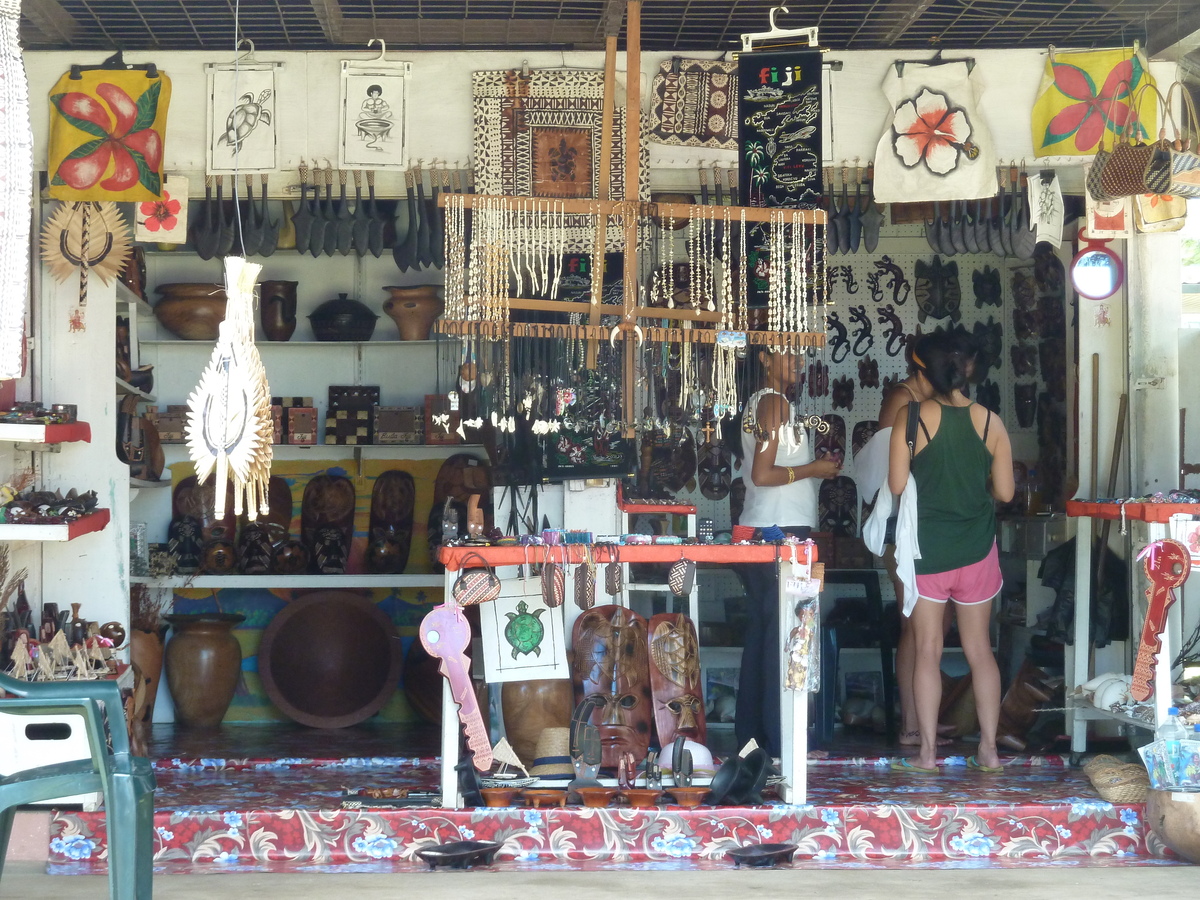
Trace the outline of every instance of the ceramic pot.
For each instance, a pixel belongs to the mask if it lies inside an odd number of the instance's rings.
[[[532,767],[537,757],[537,741],[544,728],[568,728],[574,708],[573,690],[569,679],[556,680],[534,680],[503,683],[501,701],[507,738],[526,768]]]
[[[387,286],[383,289],[391,294],[383,305],[384,312],[394,320],[398,328],[401,340],[408,341],[428,340],[433,323],[444,310],[444,303],[439,295],[439,285],[418,285],[414,286]]]
[[[366,305],[341,293],[338,297],[321,304],[313,313],[308,316],[315,338],[319,341],[369,341],[373,333],[378,316],[371,311]]]
[[[289,281],[264,281],[259,284],[260,298],[260,313],[263,332],[267,340],[281,342],[289,340],[295,330],[297,322],[296,316],[297,306],[296,289],[299,282]]]
[[[165,661],[169,688],[175,704],[177,722],[184,727],[214,728],[220,725],[234,695],[240,676],[242,660],[241,646],[231,630],[246,617],[237,614],[217,613],[202,613],[190,615],[169,615],[167,620],[175,632],[165,650]]]
[[[221,284],[209,283],[173,283],[160,285],[155,289],[162,297],[154,306],[154,314],[161,324],[174,335],[186,340],[200,340],[213,341],[217,338],[219,325],[225,316],[226,296],[224,288]]]
[[[164,650],[162,633],[131,628],[129,633],[130,639],[130,660],[146,680],[145,703],[142,720],[147,721],[151,720],[162,672]]]

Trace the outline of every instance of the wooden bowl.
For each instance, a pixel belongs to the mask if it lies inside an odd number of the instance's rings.
[[[154,306],[154,314],[161,324],[174,335],[183,339],[212,341],[216,340],[220,323],[224,318],[227,299],[224,286],[214,283],[171,283],[160,285],[155,289],[162,297]]]
[[[552,806],[565,807],[567,794],[565,790],[545,789],[527,789],[520,792],[522,796],[531,807],[538,808],[544,806]]]
[[[602,808],[607,807],[619,792],[616,788],[598,787],[580,787],[573,789],[580,797],[585,807],[590,808]]]
[[[508,788],[482,788],[481,791],[486,806],[494,808],[514,806],[513,799],[518,792],[516,789]]]
[[[686,808],[694,808],[700,805],[709,791],[708,786],[693,786],[683,787],[677,786],[668,789],[667,793],[671,795],[679,806]]]
[[[661,789],[637,788],[628,788],[621,791],[622,795],[628,800],[630,806],[638,808],[652,808],[656,806],[663,793]]]
[[[689,193],[679,192],[652,192],[651,197],[651,204],[673,204],[690,205],[696,202],[695,196]],[[672,223],[672,230],[680,230],[688,227],[689,219],[687,216],[675,218]],[[652,215],[651,218],[654,223],[661,228],[667,228],[666,220],[658,215]]]

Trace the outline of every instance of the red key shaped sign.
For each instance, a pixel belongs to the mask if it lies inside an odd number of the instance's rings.
[[[1157,655],[1161,648],[1161,635],[1166,627],[1168,611],[1176,600],[1173,589],[1182,585],[1190,574],[1191,558],[1187,547],[1178,540],[1164,539],[1152,543],[1143,552],[1145,573],[1152,585],[1146,592],[1149,603],[1133,673],[1130,693],[1139,703],[1148,700],[1153,692],[1152,685],[1157,664]]]
[[[465,653],[471,642],[471,628],[458,605],[444,604],[433,608],[422,620],[419,630],[419,636],[423,646],[430,655],[440,660],[439,671],[448,681],[452,697],[459,707],[459,718],[464,728],[468,745],[473,752],[474,767],[481,771],[488,771],[494,761],[487,728],[482,717],[469,673],[470,662]]]

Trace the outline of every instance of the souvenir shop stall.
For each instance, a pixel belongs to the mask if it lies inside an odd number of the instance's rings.
[[[1188,151],[1173,149],[1158,181],[1129,182],[1119,161],[1145,145],[1187,94],[1136,47],[1112,51],[840,52],[771,16],[737,53],[641,54],[639,1],[630,0],[621,52],[614,34],[603,53],[416,52],[265,53],[246,40],[231,60],[200,53],[26,54],[39,249],[29,311],[0,308],[0,368],[24,379],[0,433],[13,447],[2,538],[51,541],[36,553],[22,545],[0,577],[0,669],[18,678],[123,677],[135,746],[158,759],[156,864],[169,868],[417,861],[742,859],[755,865],[785,858],[968,858],[965,820],[994,857],[1155,853],[1162,842],[1128,823],[1128,803],[1097,807],[1074,832],[1034,840],[1038,821],[1067,821],[1090,783],[1031,738],[1040,707],[1068,708],[1076,753],[1086,750],[1087,720],[1106,716],[1155,728],[1172,697],[1170,653],[1187,623],[1157,599],[1127,694],[1101,693],[1095,675],[1133,660],[1125,633],[1086,602],[1095,567],[1086,548],[1060,564],[1076,581],[1053,590],[1038,572],[1044,558],[1092,544],[1091,514],[1068,500],[1159,490],[1155,418],[1178,398],[1155,379],[1165,345],[1126,338],[1163,309],[1150,306],[1191,176]],[[1000,736],[1018,784],[982,784],[962,754],[940,759],[946,779],[903,785],[884,766],[835,758],[898,756],[891,579],[862,536],[878,502],[855,458],[878,433],[881,398],[909,375],[911,342],[941,327],[975,341],[971,396],[1000,417],[1012,439],[1018,494],[1001,512],[999,542],[1006,579],[994,629],[1006,686]],[[801,533],[738,523],[752,464],[742,446],[782,435],[834,469],[815,486],[817,521]],[[778,752],[734,736],[749,611],[746,569],[772,571],[768,647],[778,658]],[[107,849],[103,812],[65,810],[51,821],[52,863],[85,869]],[[789,386],[787,416],[772,433],[745,411],[772,377]],[[929,841],[877,822],[907,802],[939,806]],[[947,697],[971,706],[961,648],[947,648]],[[716,823],[711,807],[736,808],[740,826]],[[953,736],[973,732],[969,709]]]

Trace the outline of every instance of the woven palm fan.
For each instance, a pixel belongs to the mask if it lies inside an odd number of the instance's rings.
[[[43,227],[41,239],[42,258],[56,281],[64,282],[78,270],[94,273],[107,284],[124,269],[132,247],[129,225],[114,202],[77,201],[59,203]]]
[[[245,513],[250,521],[269,513],[268,486],[272,457],[273,429],[268,381],[254,338],[253,289],[262,267],[237,256],[225,259],[227,306],[213,353],[196,389],[188,397],[187,441],[199,484],[215,472],[215,514],[217,519],[224,517],[227,480],[234,481],[234,515]]]

